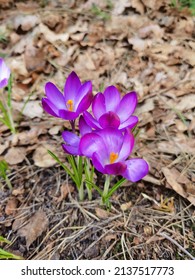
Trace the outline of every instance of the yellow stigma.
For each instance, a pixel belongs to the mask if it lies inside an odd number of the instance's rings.
[[[110,159],[109,157],[110,164],[114,163],[118,157],[118,154],[113,152],[110,153]]]
[[[66,103],[66,105],[69,111],[73,111],[73,101],[69,99]]]

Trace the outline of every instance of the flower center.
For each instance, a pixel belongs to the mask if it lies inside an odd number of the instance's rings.
[[[111,152],[110,155],[109,159],[110,163],[111,164],[115,162],[118,157],[118,154],[113,152]]]
[[[69,99],[66,103],[66,105],[69,111],[73,111],[73,100]]]

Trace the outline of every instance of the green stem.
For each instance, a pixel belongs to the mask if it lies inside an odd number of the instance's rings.
[[[14,135],[16,132],[15,125],[13,120],[11,108],[8,106],[7,108],[9,121],[10,123],[11,130]]]
[[[12,133],[14,133],[15,135],[16,131],[15,126],[13,119],[12,110],[11,98],[12,90],[12,76],[11,74],[9,79],[8,86],[8,91],[7,102],[7,106],[8,116],[11,128]]]
[[[81,182],[81,184],[79,188],[78,187],[79,196],[79,200],[82,201],[84,200],[84,193],[83,182]]]
[[[5,179],[6,183],[8,186],[11,191],[12,189],[12,185],[8,177],[6,175]]]
[[[3,116],[3,123],[10,129],[13,134],[15,134],[16,133],[15,126],[12,115],[12,110],[11,105],[10,101],[11,102],[9,98],[8,99],[7,103],[6,103],[3,92],[2,91],[1,97],[2,95],[2,103],[0,100],[1,104],[1,108]]]
[[[89,158],[85,158],[85,163],[84,161],[85,167],[85,175],[88,180],[92,181],[91,174],[89,167],[90,166],[90,162]],[[91,184],[90,186],[87,182],[86,184],[88,195],[88,199],[91,200],[92,200],[92,189]]]
[[[109,190],[109,189],[111,177],[111,175],[106,175],[105,183],[104,186],[103,195],[102,195],[104,199],[107,195]]]

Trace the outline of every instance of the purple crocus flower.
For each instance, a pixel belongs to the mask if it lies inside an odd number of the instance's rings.
[[[45,111],[51,115],[60,118],[68,120],[75,120],[83,111],[87,110],[91,103],[93,97],[92,94],[92,85],[91,81],[87,81],[83,85],[75,72],[71,72],[66,81],[64,88],[64,95],[59,90],[54,84],[50,82],[46,83],[45,88],[46,96],[48,97],[42,99],[42,105]]]
[[[130,131],[127,128],[124,133],[118,129],[112,128],[106,128],[99,131],[88,133],[83,136],[80,141],[79,148],[82,154],[92,159],[92,163],[98,171],[104,174],[117,175],[121,175],[125,178],[133,182],[135,182],[141,179],[148,173],[149,169],[147,162],[144,160],[139,158],[127,159],[132,151],[134,144],[134,138]]]
[[[64,131],[63,133],[62,131],[62,136],[65,142],[65,144],[62,144],[62,146],[65,152],[72,155],[82,155],[80,149],[79,150],[80,137],[74,133],[68,131]],[[82,136],[88,133],[92,132],[92,131],[91,127],[88,126],[85,121],[83,117],[84,116],[80,116],[79,121],[79,128],[81,136]]]
[[[138,120],[138,116],[132,116],[137,104],[137,96],[135,92],[128,92],[125,96],[121,98],[120,94],[115,86],[110,86],[105,89],[104,94],[98,93],[95,97],[92,103],[92,109],[94,117],[87,111],[84,112],[84,117],[87,123],[92,127],[96,129],[100,129],[108,127],[112,127],[117,128],[120,130],[127,128],[133,128],[137,124]]]
[[[6,86],[7,86],[10,75],[10,70],[6,65],[3,59],[1,57],[0,59],[0,88],[2,88]]]

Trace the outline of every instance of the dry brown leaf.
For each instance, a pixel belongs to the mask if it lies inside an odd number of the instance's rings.
[[[36,127],[32,127],[29,131],[24,131],[20,133],[18,133],[13,136],[12,143],[14,146],[19,145],[30,145],[34,144],[38,142],[38,136],[46,131],[43,127],[35,126]]]
[[[182,139],[176,137],[175,136],[173,141],[162,141],[159,143],[157,145],[159,151],[162,152],[170,154],[174,154],[176,155],[180,153],[186,153],[194,155],[195,153],[194,139],[188,139],[188,141],[186,141]]]
[[[81,54],[78,59],[78,62],[76,63],[76,67],[85,68],[88,70],[96,70],[96,67],[93,60],[92,59],[91,55],[90,55],[86,52],[85,54]]]
[[[38,146],[33,155],[34,164],[39,167],[50,167],[56,164],[56,161],[49,155],[48,150],[50,150],[54,152],[55,154],[54,147],[48,144]]]
[[[26,241],[27,249],[43,232],[47,230],[48,224],[48,219],[46,213],[41,209],[39,209],[30,219],[27,224],[18,230],[18,235],[21,236],[25,237]]]
[[[12,230],[15,232],[16,231],[24,225],[26,220],[25,211],[25,209],[23,209],[19,208],[17,212],[17,215],[14,217],[15,219],[12,225]]]
[[[151,35],[156,39],[162,38],[164,34],[164,32],[162,28],[160,28],[160,26],[156,24],[150,24],[146,26],[145,26],[138,30],[138,34],[140,38],[145,39],[143,38],[151,37]]]
[[[152,98],[148,99],[146,99],[143,104],[139,104],[137,109],[136,110],[136,114],[141,115],[144,113],[151,111],[153,111],[155,107],[154,104],[154,99]]]
[[[14,196],[19,196],[23,194],[24,194],[25,191],[23,186],[16,188],[13,189],[12,194]]]
[[[13,147],[9,149],[4,158],[7,163],[11,165],[17,164],[22,162],[25,159],[26,155],[26,149],[21,147]]]
[[[80,9],[83,13],[83,9],[91,9],[94,4],[98,6],[98,7],[102,9],[106,7],[107,6],[107,2],[104,0],[86,0],[84,4],[80,5]]]
[[[103,219],[107,219],[109,216],[109,212],[104,210],[100,208],[95,208],[95,211],[98,218]]]
[[[151,235],[153,231],[151,226],[146,225],[145,227],[144,225],[144,234],[147,236],[151,236]]]
[[[6,8],[7,6],[8,8],[10,4],[14,2],[14,0],[1,0],[0,3],[0,7]]]
[[[158,186],[162,185],[161,181],[149,175],[147,175],[141,180],[143,180],[147,182],[149,182],[155,185],[160,185]]]
[[[43,109],[40,104],[40,101],[29,101],[25,106],[24,110],[23,111],[23,115],[24,115],[30,118],[34,118],[36,117],[41,118],[43,113]]]
[[[171,170],[166,167],[164,167],[163,166],[162,171],[168,183],[173,189],[175,191],[180,195],[185,198],[187,198],[194,206],[195,204],[195,196],[188,193],[186,191],[182,186],[182,185],[177,182],[177,178],[178,178],[176,174],[172,173]]]
[[[59,14],[55,14],[49,11],[47,11],[45,15],[42,18],[42,22],[50,28],[53,29],[58,25],[56,24],[59,24],[62,19],[60,15]]]
[[[195,108],[195,94],[188,94],[190,95],[186,95],[182,97],[180,103],[179,101],[175,107],[177,109],[181,111],[187,110]]]
[[[132,203],[130,200],[129,202],[121,204],[120,207],[122,211],[126,211],[132,207]]]
[[[142,15],[144,14],[145,10],[143,3],[142,4],[141,0],[131,0],[131,6],[138,12]]]
[[[178,130],[179,131],[183,132],[187,130],[188,129],[187,125],[183,123],[184,122],[180,120],[176,120],[175,123],[176,126]]]
[[[7,215],[11,215],[15,213],[16,210],[18,205],[18,201],[16,197],[11,197],[8,201],[5,208],[5,212]]]
[[[60,193],[61,191],[60,197],[58,197],[56,201],[57,201],[57,203],[61,202],[62,200],[66,199],[66,198],[68,194],[73,192],[74,191],[74,187],[66,183],[64,184],[62,184],[60,188]]]
[[[12,58],[10,62],[9,61],[9,66],[11,70],[14,74],[15,75],[17,75],[28,76],[28,72],[26,68],[24,59],[24,55],[22,55]]]
[[[133,47],[133,49],[139,53],[140,52],[142,52],[150,46],[151,42],[150,40],[144,40],[136,36],[137,37],[132,37],[128,39],[129,45],[130,43]]]
[[[20,102],[23,101],[27,94],[28,96],[29,92],[28,92],[19,86],[15,84],[12,86],[12,96],[13,100],[18,101],[16,102]]]
[[[189,129],[190,131],[195,130],[195,117],[193,120],[192,118],[190,125],[189,124]]]
[[[4,153],[3,152],[9,147],[9,142],[7,141],[6,140],[4,144],[0,144],[0,155]]]
[[[161,7],[165,6],[167,3],[169,6],[170,2],[169,0],[160,0],[162,1],[156,0],[144,0],[143,2],[145,6],[153,10],[157,10]]]
[[[142,238],[140,237],[135,236],[133,239],[133,244],[138,245],[141,243],[142,243]]]
[[[114,3],[114,7],[113,11],[112,11],[114,15],[118,15],[122,14],[125,9],[126,8],[131,6],[131,4],[129,0],[122,0],[118,1],[115,1]]]
[[[13,108],[21,112],[22,108],[23,109],[22,114],[32,119],[37,117],[41,118],[43,113],[43,109],[41,105],[40,101],[32,100],[34,101],[29,101],[25,104],[25,108],[23,102],[12,102]],[[24,110],[23,108],[24,106]]]
[[[195,58],[194,51],[190,50],[184,49],[182,55],[183,60],[185,61],[192,66],[195,66]]]
[[[180,172],[175,168],[174,167],[170,169],[170,170],[175,178],[176,178],[176,180],[179,184],[183,184],[185,189],[186,193],[190,194],[195,195],[195,186],[193,186],[191,181],[187,178],[186,174],[184,174]]]
[[[38,11],[36,10],[40,8],[40,3],[36,1],[21,1],[23,2],[16,1],[18,2],[14,1],[16,2],[14,3],[18,10],[19,10],[24,13],[28,14],[29,12],[29,14],[34,12],[34,13]]]
[[[113,233],[106,235],[104,238],[104,239],[106,242],[110,242],[112,240],[116,240],[117,238],[117,233],[115,233],[111,234]]]
[[[53,127],[48,130],[50,131],[48,131],[50,135],[57,135],[60,131],[62,127],[63,126],[57,125],[55,126],[53,126]]]
[[[29,72],[32,71],[43,71],[45,66],[46,62],[44,55],[43,50],[39,48],[36,48],[33,44],[33,42],[28,42],[28,43],[25,50],[24,56],[26,68]]]
[[[41,33],[43,34],[45,38],[48,42],[53,43],[59,40],[60,41],[62,41],[64,43],[68,40],[69,36],[69,34],[67,33],[56,34],[56,33],[51,31],[47,26],[41,23],[39,26],[40,32]]]
[[[23,31],[28,31],[38,24],[40,21],[39,17],[36,15],[19,15],[15,17],[14,22],[14,28],[17,29],[20,27]]]

